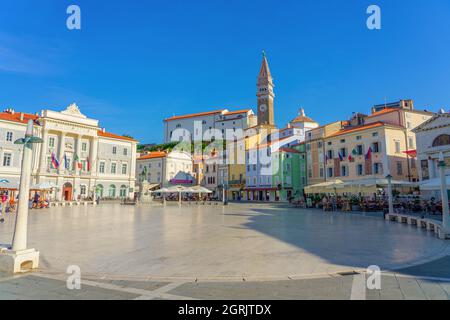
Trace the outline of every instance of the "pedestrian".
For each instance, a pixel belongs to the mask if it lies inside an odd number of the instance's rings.
[[[7,204],[7,200],[8,198],[5,192],[4,192],[1,197],[2,211],[1,211],[3,216],[4,214],[5,216]]]

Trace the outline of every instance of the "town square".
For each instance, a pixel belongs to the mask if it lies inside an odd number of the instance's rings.
[[[278,32],[259,33],[255,42],[245,32],[232,35],[220,28],[221,22],[233,31],[236,25],[229,23],[230,9],[214,3],[198,8],[197,16],[208,7],[218,20],[205,29],[174,8],[159,3],[146,26],[138,24],[148,5],[127,4],[123,13],[108,7],[107,12],[130,23],[122,29],[114,26],[116,40],[108,39],[113,34],[86,12],[98,17],[99,6],[83,3],[52,7],[68,20],[56,33],[54,11],[39,7],[39,13],[53,17],[29,33],[49,46],[33,41],[21,41],[12,21],[0,30],[0,82],[5,86],[0,98],[0,300],[430,300],[450,300],[450,120],[447,58],[427,52],[427,59],[412,49],[409,60],[392,53],[378,54],[382,45],[408,41],[396,34],[395,27],[411,36],[418,35],[436,51],[448,49],[445,44],[420,32],[394,23],[391,12],[399,6],[385,3],[355,8],[346,3],[348,20],[344,30],[325,31],[319,26],[296,29],[315,53],[301,51],[301,44],[275,41],[275,36],[291,40],[293,30],[285,31],[285,21],[274,13]],[[446,3],[442,10],[424,5],[414,8],[434,23],[433,12],[445,17],[450,8]],[[185,304],[180,313],[213,316],[214,310]],[[337,55],[331,55],[312,35],[315,31],[334,46]],[[259,311],[248,306],[225,309],[235,316]],[[242,48],[240,55],[224,44],[236,35]],[[303,2],[275,9],[293,19],[289,8],[305,9]],[[309,6],[311,24],[326,1]],[[352,34],[362,45],[347,52],[355,43],[343,34]],[[244,7],[241,14],[256,19],[257,14]],[[247,32],[255,32],[254,27],[238,23]],[[414,66],[421,75],[406,76]],[[371,64],[369,75],[364,72],[366,59]],[[166,26],[164,17],[179,18]],[[8,4],[9,11],[20,10],[13,4]],[[258,307],[270,314],[270,305]],[[322,14],[334,15],[331,7]],[[30,50],[43,53],[26,56]],[[155,37],[148,43],[140,38]],[[364,59],[357,51],[366,51]],[[441,30],[448,37],[450,30]]]

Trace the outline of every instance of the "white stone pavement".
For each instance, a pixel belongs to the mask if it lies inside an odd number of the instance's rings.
[[[29,245],[41,251],[40,273],[63,275],[69,265],[79,265],[83,275],[98,278],[105,276],[109,278],[179,282],[201,280],[217,281],[230,280],[266,280],[299,279],[365,268],[371,265],[377,265],[384,269],[400,268],[437,259],[450,253],[448,242],[437,239],[433,234],[410,226],[383,221],[381,217],[368,217],[355,214],[332,214],[319,211],[288,208],[272,205],[231,205],[227,207],[196,206],[190,207],[141,206],[137,207],[104,204],[97,207],[60,207],[47,210],[31,211],[29,219]],[[0,242],[7,243],[11,239],[14,222],[12,217],[7,217],[5,224],[0,225]]]

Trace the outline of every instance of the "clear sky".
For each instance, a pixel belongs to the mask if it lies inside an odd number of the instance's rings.
[[[161,142],[163,135],[163,119],[168,116],[226,108],[256,108],[256,79],[261,61],[261,49],[266,50],[276,87],[275,111],[277,124],[283,126],[296,115],[299,107],[304,107],[308,115],[322,124],[350,117],[353,111],[369,112],[371,105],[406,98],[414,98],[417,108],[433,110],[450,106],[450,0],[258,0],[179,0],[149,1],[137,0],[2,0],[0,6],[0,108],[12,107],[18,111],[35,112],[45,108],[60,110],[75,101],[85,115],[100,120],[102,126],[117,134],[129,134],[143,142]],[[82,28],[79,32],[66,29],[66,9],[72,3],[81,7]],[[382,12],[382,30],[368,31],[366,8],[372,4],[380,5]]]

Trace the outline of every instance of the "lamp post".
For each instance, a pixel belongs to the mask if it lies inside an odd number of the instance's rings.
[[[388,174],[386,177],[386,178],[388,181],[388,198],[389,210],[389,214],[393,214],[394,212],[393,200],[392,187],[392,178],[393,178],[391,174],[389,172]]]
[[[39,256],[39,252],[34,249],[27,249],[27,224],[28,222],[29,196],[32,168],[32,145],[38,143],[43,143],[42,139],[33,136],[33,120],[30,120],[27,125],[25,137],[16,141],[14,144],[23,145],[23,153],[21,169],[21,174],[19,192],[18,207],[13,238],[11,249],[3,248],[0,255],[0,270],[12,273],[17,273],[31,270],[38,267]]]
[[[438,168],[439,168],[441,187],[442,210],[443,216],[443,223],[441,232],[439,236],[444,239],[450,237],[450,223],[448,197],[446,181],[446,174],[445,176],[446,165],[443,153],[441,152],[439,156]]]

